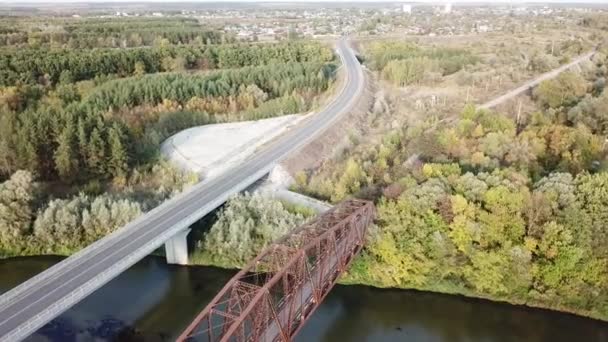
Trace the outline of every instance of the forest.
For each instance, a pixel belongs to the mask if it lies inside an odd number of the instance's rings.
[[[127,49],[102,48],[88,49],[58,49],[49,51],[45,49],[33,48],[0,51],[0,86],[14,86],[18,84],[31,84],[54,85],[92,79],[124,77],[149,73],[191,70],[203,70],[237,68],[247,66],[264,65],[289,62],[326,62],[333,58],[331,51],[316,44],[296,43],[254,44],[229,44],[194,46],[171,45],[163,42],[158,46]]]
[[[284,43],[266,46],[262,49],[254,46],[249,56],[257,56],[258,66],[250,59],[252,66],[233,68],[240,62],[223,62],[231,57],[224,56],[219,60],[231,68],[202,73],[162,73],[74,82],[72,69],[67,67],[58,68],[60,81],[56,84],[23,84],[1,88],[2,107],[0,111],[1,133],[0,142],[0,175],[7,176],[19,169],[29,170],[46,180],[73,180],[77,172],[84,180],[94,177],[123,177],[130,167],[153,160],[159,143],[170,135],[193,124],[203,124],[212,122],[261,118],[297,112],[309,109],[314,97],[327,89],[332,81],[335,67],[332,63],[332,53],[319,54],[311,52],[327,49],[318,45]]]
[[[367,49],[367,56],[369,59],[369,65],[375,70],[380,71],[383,77],[398,86],[403,86],[423,81],[423,79],[431,81],[437,74],[444,76],[452,74],[460,70],[466,65],[475,64],[479,59],[466,50],[447,48],[440,48],[426,49],[412,43],[377,42],[370,45]]]
[[[452,110],[452,116],[426,115],[391,124],[378,136],[361,137],[347,132],[348,146],[318,167],[295,174],[294,190],[334,203],[352,196],[375,201],[379,217],[366,246],[342,282],[375,286],[436,291],[554,309],[608,320],[608,231],[604,224],[608,219],[608,91],[605,86],[608,69],[608,51],[600,47],[590,63],[540,84],[528,99],[535,109],[522,117],[468,105]],[[289,41],[267,44],[237,43],[235,39],[192,20],[122,19],[71,20],[55,18],[59,32],[38,31],[32,22],[11,19],[0,25],[0,97],[0,256],[47,254],[68,255],[111,232],[198,181],[198,176],[180,171],[160,159],[158,149],[163,140],[184,128],[218,122],[255,119],[311,110],[333,83],[338,65],[329,46],[313,41]],[[210,229],[197,237],[193,262],[239,268],[272,241],[313,214],[283,203],[247,194],[232,199],[220,210]],[[433,84],[448,77],[465,80],[483,59],[467,49],[388,41],[364,46],[362,59],[379,83],[395,88]],[[563,63],[587,47],[576,39],[541,47],[545,52],[527,56],[523,69],[541,73]],[[378,105],[391,114],[399,109]],[[591,20],[583,25],[604,25]]]
[[[165,21],[149,18],[126,20],[84,19],[80,21],[56,18],[51,20],[65,30],[64,44],[56,44],[59,38],[51,35],[49,43],[44,34],[30,30],[39,19],[16,19],[14,28],[4,27],[2,35],[17,35],[27,32],[28,46],[15,43],[0,50],[0,256],[42,254],[67,255],[106,235],[175,194],[197,182],[199,176],[178,170],[160,159],[159,146],[166,138],[186,128],[213,123],[257,119],[309,111],[333,84],[337,63],[329,46],[311,41],[288,41],[264,44],[240,43],[225,39],[221,30],[208,35],[197,21],[176,19]],[[88,34],[97,34],[101,37],[117,39],[132,31],[143,36],[152,32],[163,32],[153,41],[146,41],[131,48],[110,48],[102,41],[86,47],[67,45],[65,39],[80,41]],[[202,40],[190,41],[186,38],[194,31],[204,35]],[[41,44],[31,44],[32,39],[39,39]]]
[[[197,20],[185,18],[91,18],[82,19],[78,18],[10,18],[3,18],[3,22],[0,26],[0,46],[12,47],[57,48],[85,49],[98,48],[128,48],[144,46],[152,46],[164,40],[170,44],[215,44],[235,42],[235,37],[230,36],[212,27],[201,27]]]
[[[374,199],[378,204],[379,216],[377,232],[351,270],[346,281],[384,287],[410,288],[460,294],[567,311],[608,320],[608,257],[605,246],[608,242],[607,218],[608,190],[606,127],[608,120],[608,90],[604,89],[607,58],[602,50],[582,72],[566,72],[536,88],[532,96],[538,109],[525,119],[508,117],[499,113],[467,106],[453,122],[440,122],[432,118],[390,131],[374,146],[359,146],[325,170],[301,177],[300,190],[334,202],[353,195]]]
[[[533,91],[532,98],[537,110],[524,117],[511,117],[499,112],[476,108],[470,104],[448,120],[430,116],[410,120],[406,125],[389,129],[377,139],[350,137],[351,146],[320,167],[298,173],[293,190],[332,202],[352,196],[374,200],[378,209],[377,225],[368,238],[368,244],[342,281],[346,283],[457,294],[576,313],[608,321],[608,232],[605,223],[608,218],[608,167],[606,138],[608,119],[608,90],[604,88],[608,61],[605,51],[601,50],[579,71],[566,72],[552,80],[545,81]],[[213,251],[215,259],[228,264],[243,264],[242,254],[251,255],[249,248],[264,245],[265,234],[236,232],[220,216],[220,221],[201,242],[202,250]],[[378,56],[366,56],[366,62],[402,60],[404,54],[391,48]],[[255,241],[244,245],[226,244],[242,234]],[[451,61],[453,53],[445,53],[437,63]],[[208,249],[214,240],[226,248]],[[380,78],[385,76],[381,68],[374,67]],[[263,217],[263,208],[251,216]]]

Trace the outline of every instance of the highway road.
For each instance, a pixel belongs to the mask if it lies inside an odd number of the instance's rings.
[[[363,70],[344,39],[337,43],[337,50],[347,71],[345,82],[334,100],[319,112],[266,146],[240,165],[209,181],[200,183],[184,193],[166,202],[115,232],[43,272],[0,297],[0,341],[17,341],[25,338],[45,324],[109,281],[160,246],[167,240],[222,204],[232,195],[245,189],[268,172],[278,162],[289,154],[309,143],[353,107],[363,91],[364,83]]]

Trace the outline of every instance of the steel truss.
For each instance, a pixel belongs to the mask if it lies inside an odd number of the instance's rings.
[[[261,341],[265,342],[278,341],[289,341],[296,334],[329,292],[340,276],[363,246],[367,228],[375,216],[375,209],[372,202],[359,200],[347,200],[298,228],[279,240],[273,243],[231,279],[212,301],[195,319],[179,337],[177,341]]]

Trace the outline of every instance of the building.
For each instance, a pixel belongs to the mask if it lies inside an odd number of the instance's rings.
[[[450,14],[452,10],[452,4],[448,2],[448,4],[447,2],[444,8],[444,13],[446,14]]]
[[[411,14],[412,12],[412,6],[408,4],[404,4],[402,7],[402,12],[404,13]]]

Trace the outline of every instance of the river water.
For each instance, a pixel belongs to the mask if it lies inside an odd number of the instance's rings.
[[[328,342],[367,341],[473,341],[477,342],[520,341],[608,341],[608,323],[560,313],[445,295],[397,290],[382,290],[359,286],[336,286],[297,337],[297,342],[320,341]],[[29,341],[171,341],[212,298],[234,272],[208,267],[183,267],[166,265],[163,258],[148,257],[40,330]],[[62,259],[58,257],[25,257],[0,260],[0,292],[4,292]]]

